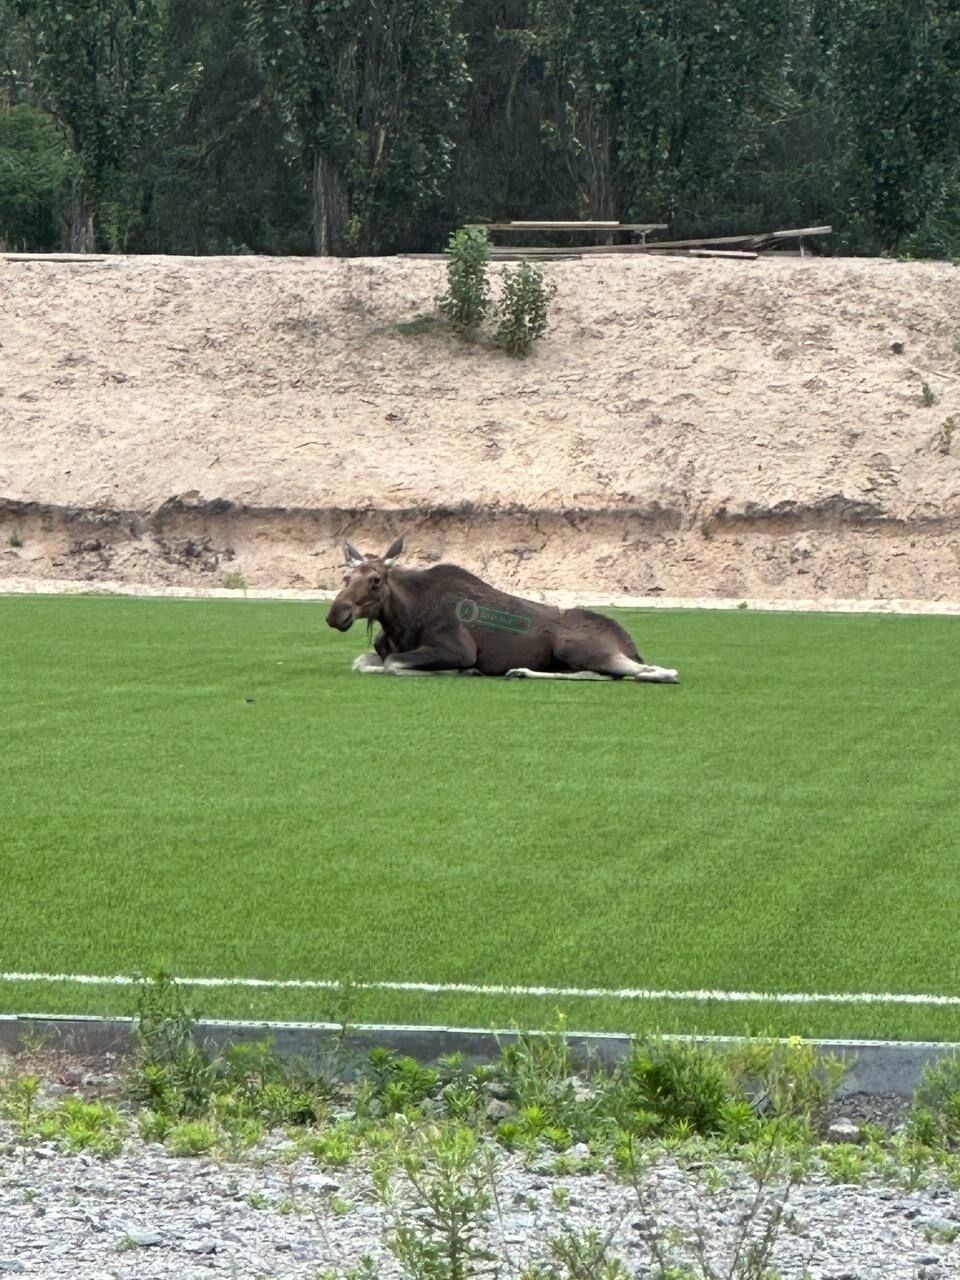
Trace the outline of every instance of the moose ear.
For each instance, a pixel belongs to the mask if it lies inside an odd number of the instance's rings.
[[[382,558],[385,564],[389,567],[398,559],[403,549],[403,536],[396,538],[387,550]]]
[[[364,562],[365,556],[352,545],[349,541],[344,541],[345,560],[347,564],[351,564],[358,565]]]

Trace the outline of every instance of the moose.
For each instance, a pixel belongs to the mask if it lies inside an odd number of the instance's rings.
[[[403,549],[403,538],[397,538],[381,556],[364,555],[349,542],[344,543],[348,573],[326,616],[327,625],[346,633],[357,619],[365,619],[369,637],[380,623],[372,651],[359,656],[352,665],[357,672],[402,675],[473,675],[581,680],[630,680],[661,683],[677,683],[676,670],[645,664],[627,631],[615,621],[585,608],[563,609],[522,599],[498,590],[458,565],[441,563],[420,571],[395,565]]]

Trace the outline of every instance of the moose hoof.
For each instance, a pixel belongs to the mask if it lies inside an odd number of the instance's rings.
[[[645,666],[643,670],[637,673],[634,678],[639,682],[678,683],[679,679],[678,672],[674,669],[665,668],[654,666]]]
[[[507,670],[504,678],[509,679],[516,679],[527,678],[529,670],[521,668]]]

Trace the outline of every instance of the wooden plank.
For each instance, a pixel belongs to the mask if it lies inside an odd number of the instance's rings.
[[[716,250],[700,248],[693,248],[686,251],[687,255],[706,258],[727,258],[755,260],[758,256],[757,251],[731,250]]]
[[[582,255],[574,249],[572,250],[562,251],[549,255],[528,251],[508,251],[491,255],[490,260],[496,262],[530,260],[538,261],[579,260]]]
[[[681,248],[708,247],[714,245],[753,244],[813,235],[828,234],[832,232],[832,226],[783,230],[774,232],[724,236],[707,238],[696,238],[672,241],[654,241],[649,244],[649,248]]]
[[[648,233],[652,231],[666,229],[667,224],[626,224],[614,222],[585,221],[581,222],[515,222],[504,223],[473,224],[489,231],[500,231],[541,230],[546,232],[565,231],[627,232]]]
[[[828,234],[832,233],[832,226],[828,225],[826,226],[814,227],[789,230],[773,231],[770,235],[772,239],[776,240],[785,238]]]
[[[577,252],[589,256],[607,254],[632,254],[648,252],[652,246],[650,243],[637,243],[614,245],[596,245],[592,244],[575,246]]]
[[[588,220],[580,221],[551,221],[547,220],[527,221],[514,220],[506,223],[485,224],[489,229],[502,230],[522,229],[565,230],[613,230],[619,228],[620,224],[615,221]]]
[[[491,258],[506,254],[511,256],[524,255],[550,257],[574,254],[579,255],[587,250],[596,248],[596,246],[578,246],[556,247],[530,246],[490,246]]]
[[[105,261],[108,255],[53,253],[46,254],[34,253],[4,252],[0,254],[3,259],[14,262],[23,261],[32,261],[58,263],[80,264],[95,263]]]

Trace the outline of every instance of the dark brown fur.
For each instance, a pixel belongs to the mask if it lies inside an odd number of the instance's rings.
[[[493,587],[459,566],[444,563],[420,571],[393,566],[403,547],[399,538],[382,557],[363,556],[347,543],[347,559],[351,569],[327,616],[328,625],[345,632],[359,617],[381,626],[373,647],[388,669],[398,667],[425,671],[475,670],[484,675],[501,676],[519,667],[544,672],[593,672],[621,675],[626,673],[615,670],[617,657],[643,663],[629,634],[616,622],[590,610],[577,608],[564,610],[512,596]],[[472,616],[475,607],[509,615],[507,628],[519,619],[518,629],[502,629]]]

